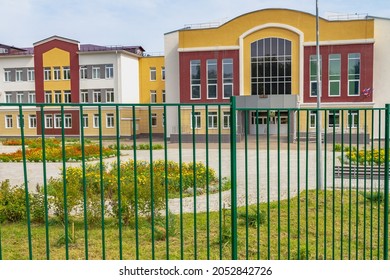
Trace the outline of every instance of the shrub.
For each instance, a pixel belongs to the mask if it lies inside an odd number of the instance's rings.
[[[9,180],[1,181],[0,192],[0,222],[8,221],[11,222],[16,222],[22,220],[26,218],[26,198],[24,189],[18,186],[11,187]]]
[[[41,188],[38,184],[36,187],[36,192],[30,195],[30,209],[31,221],[37,223],[44,223],[45,221],[45,212],[44,195],[42,187]]]

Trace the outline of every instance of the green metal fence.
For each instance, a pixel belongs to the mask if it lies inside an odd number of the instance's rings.
[[[0,157],[0,259],[388,259],[389,137],[389,107],[381,109],[353,108],[306,109],[238,108],[234,98],[227,104],[76,104],[0,104],[4,126]]]

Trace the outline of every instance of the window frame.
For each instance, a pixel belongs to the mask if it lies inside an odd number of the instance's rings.
[[[218,98],[218,63],[217,59],[208,59],[206,62],[206,72],[207,78],[206,76],[207,84],[207,99],[214,100]],[[215,68],[215,77],[210,77],[213,72],[210,72],[210,68]],[[210,96],[210,89],[214,89],[215,94],[214,98],[213,96]]]
[[[190,63],[190,99],[193,100],[200,100],[202,95],[201,92],[201,61],[199,60],[191,60]],[[195,67],[198,69],[199,73],[199,78],[197,74],[197,78],[194,78],[193,72]],[[194,89],[197,88],[198,90],[199,95],[198,97],[194,97]]]
[[[156,81],[157,79],[157,71],[156,67],[150,67],[149,70],[150,76],[149,74],[150,81]]]
[[[6,129],[10,129],[13,128],[13,116],[11,115],[5,115],[5,127]]]
[[[106,128],[115,128],[115,118],[114,113],[106,113]]]
[[[33,115],[28,115],[29,121],[29,128],[36,128],[37,126],[37,117],[34,113]]]
[[[331,97],[340,97],[341,95],[341,54],[329,54],[328,69],[328,96]],[[338,61],[338,74],[331,74],[332,65],[332,62],[335,62]],[[338,85],[338,94],[331,94],[332,85],[333,83],[337,83]]]
[[[218,129],[218,112],[214,111],[210,111],[209,113],[208,111],[208,129]]]
[[[361,63],[361,54],[359,53],[348,53],[348,88],[347,90],[348,96],[360,96],[360,92],[361,76],[361,68],[362,70]],[[351,63],[352,60],[358,60],[359,69],[359,73],[350,73]],[[351,83],[357,83],[357,93],[355,94],[351,94],[350,89],[351,91]],[[356,78],[352,78],[354,75],[355,77]],[[353,57],[353,56],[357,56],[358,57]],[[358,77],[357,79],[356,77],[357,75]]]
[[[190,113],[190,125],[191,129],[199,129],[203,128],[201,126],[201,115],[202,115],[200,111],[195,111]],[[195,127],[193,127],[193,117],[195,120]]]

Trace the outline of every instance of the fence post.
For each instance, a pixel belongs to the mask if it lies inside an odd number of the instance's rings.
[[[388,225],[389,221],[388,217],[389,213],[389,151],[390,129],[390,104],[386,104],[385,117],[385,162],[384,189],[384,241],[383,245],[384,253],[384,260],[388,260],[388,252],[389,246],[388,248],[389,229]]]
[[[232,96],[230,100],[230,105],[231,127],[230,134],[231,142],[231,232],[232,260],[237,260],[237,164],[236,159],[237,131],[236,106],[236,97]]]

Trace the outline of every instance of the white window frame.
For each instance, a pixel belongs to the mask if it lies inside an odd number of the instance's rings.
[[[87,75],[88,71],[86,66],[81,66],[80,69],[80,79],[87,79],[88,76]]]
[[[83,128],[88,128],[89,126],[89,118],[88,114],[83,114]]]
[[[112,113],[107,113],[106,116],[106,128],[114,128],[115,126],[114,118],[114,114]]]
[[[5,128],[13,128],[13,116],[11,115],[5,115]]]
[[[166,91],[164,90],[162,90],[162,103],[166,103]]]
[[[100,67],[94,66],[92,68],[92,79],[99,79],[101,78]]]
[[[309,128],[316,128],[317,118],[317,111],[311,110],[309,110],[309,115],[308,113],[309,121],[308,119],[309,123]]]
[[[51,74],[52,76],[51,72],[51,68],[49,67],[45,67],[44,70],[44,80],[46,81],[50,81],[51,79]]]
[[[23,103],[24,95],[24,93],[20,92],[18,92],[16,96],[16,103]]]
[[[230,129],[231,120],[230,116],[230,112],[228,111],[224,111],[223,114],[223,129]],[[226,127],[226,123],[228,124]]]
[[[222,60],[222,80],[223,78],[222,84],[223,82],[222,88],[223,94],[222,92],[223,98],[224,99],[228,99],[232,96],[234,95],[233,90],[233,80],[234,76],[233,59],[231,58],[226,58]],[[226,65],[231,65],[232,71],[232,77],[225,77],[225,66],[228,66]],[[225,87],[230,87],[231,89],[231,94],[230,96],[226,96],[225,91]]]
[[[29,92],[28,95],[28,103],[36,103],[36,96],[35,92]]]
[[[99,118],[99,114],[94,114],[93,117],[93,128],[99,128],[100,122]]]
[[[8,92],[6,92],[5,95],[5,102],[8,103],[12,103],[12,93]]]
[[[340,110],[329,110],[328,113],[328,128],[333,129],[333,127],[338,128],[340,128],[341,119],[340,116]],[[330,116],[333,115],[333,124],[330,123]],[[338,123],[335,123],[336,117],[337,115],[338,117]]]
[[[15,74],[15,80],[16,82],[20,82],[24,80],[22,78],[23,74],[23,70],[19,69],[16,69]]]
[[[49,114],[45,115],[45,128],[53,128],[53,115]]]
[[[9,70],[5,70],[4,73],[4,82],[11,82],[11,71]]]
[[[53,70],[53,80],[57,81],[60,80],[61,80],[61,68],[59,67],[54,67]]]
[[[194,67],[199,67],[199,70],[201,70],[201,61],[199,60],[191,60],[190,63],[190,99],[193,100],[200,100],[201,98],[201,73],[199,73],[199,79],[193,79],[193,74],[192,76],[193,68]],[[199,97],[194,97],[193,90],[195,88],[197,88],[199,91]]]
[[[65,114],[64,117],[64,128],[70,129],[71,127],[72,129],[72,115],[70,114]]]
[[[348,110],[347,121],[347,128],[358,128],[359,126],[359,111],[357,110]],[[355,125],[355,120],[357,120],[357,122]],[[351,123],[350,120],[350,116],[351,118]],[[349,125],[352,124],[352,126]]]
[[[29,118],[29,128],[36,128],[37,126],[37,116],[35,115],[30,115],[28,116]]]
[[[165,76],[166,72],[165,71],[165,67],[161,67],[161,80],[164,81],[165,81]]]
[[[360,92],[361,76],[361,68],[362,70],[361,63],[361,54],[359,53],[349,53],[348,56],[348,96],[360,96]],[[350,78],[350,75],[355,76],[358,74],[351,74],[349,73],[350,63],[352,60],[356,60],[358,59],[359,61],[359,71],[358,78],[354,77],[355,78]],[[357,94],[351,94],[350,91],[350,83],[352,82],[356,82],[358,83],[358,87]],[[357,55],[359,57],[351,57]]]
[[[329,60],[328,65],[329,63],[328,72],[328,96],[331,97],[339,97],[341,94],[341,55],[339,54],[330,54],[329,56]],[[334,61],[339,61],[339,74],[337,75],[331,75],[330,70],[331,72],[331,63]],[[331,84],[334,84],[332,83],[337,83],[338,85],[338,94],[331,94]],[[338,79],[332,79],[333,77],[336,78],[338,77]]]
[[[151,90],[150,93],[150,103],[157,103],[157,94],[156,90]]]
[[[110,90],[106,90],[106,103],[113,103],[115,102],[115,98],[114,91],[113,89],[108,89]]]
[[[70,68],[69,66],[65,66],[62,68],[63,76],[63,80],[70,80]]]
[[[195,111],[190,113],[190,123],[191,129],[197,129],[201,129],[201,112],[197,111]],[[193,116],[195,119],[195,128],[193,126]]]
[[[52,92],[50,91],[45,91],[44,96],[45,94],[45,100],[44,100],[46,104],[50,104],[53,103],[53,99]]]
[[[113,79],[114,75],[114,69],[113,65],[106,65],[105,68],[105,79]]]
[[[157,79],[157,72],[156,67],[150,67],[150,81],[156,81]]]
[[[35,81],[35,70],[33,69],[28,69],[27,72],[27,77],[28,81]]]
[[[21,128],[20,123],[20,115],[17,115],[16,118],[17,128]],[[22,115],[22,119],[24,122],[24,115]]]
[[[206,61],[207,73],[207,99],[217,99],[218,97],[218,63],[217,59],[210,59]],[[209,74],[209,69],[211,66],[215,66],[216,70],[215,75],[217,76],[214,78],[210,78]],[[215,97],[210,97],[210,88],[214,88],[215,90]]]
[[[54,117],[54,128],[62,128],[62,122],[61,115],[59,114],[55,114]]]
[[[101,103],[101,91],[99,90],[94,90],[93,93],[93,103]]]
[[[218,112],[216,112],[210,111],[212,112],[208,112],[208,129],[217,129],[218,127]]]
[[[315,55],[310,55],[309,65],[310,85],[310,89],[309,87],[310,93],[310,97],[317,97],[317,94],[313,94],[312,89],[314,84],[317,85],[317,76],[318,75],[317,70],[318,69],[317,64],[317,56]],[[322,81],[322,56],[320,56],[320,81]],[[316,74],[314,75],[310,74],[312,73],[312,62],[314,62]],[[316,85],[316,90],[317,88],[317,86]]]
[[[71,91],[66,90],[65,92],[64,90],[64,103],[71,103]]]
[[[62,99],[62,92],[60,91],[55,91],[54,94],[54,100],[56,104],[61,104],[63,100]]]
[[[80,103],[88,103],[89,99],[88,92],[88,90],[81,90],[80,95]]]

